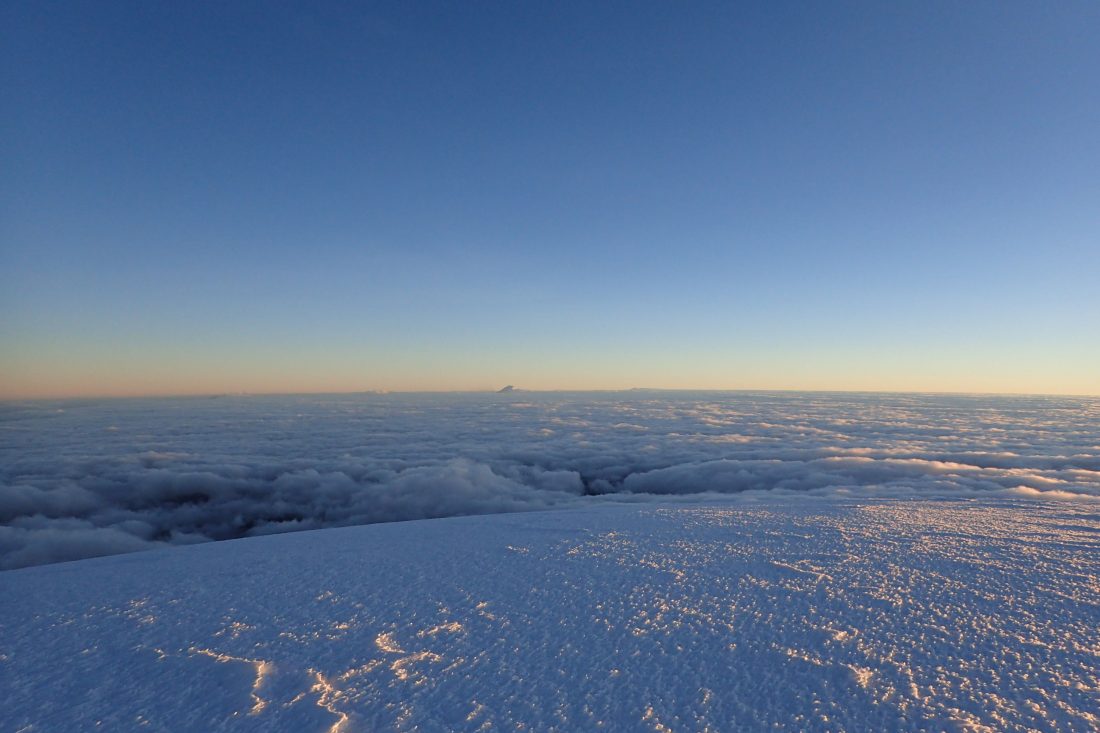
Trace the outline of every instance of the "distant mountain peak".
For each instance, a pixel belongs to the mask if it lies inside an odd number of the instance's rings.
[[[508,385],[498,390],[497,389],[497,393],[510,393],[516,391],[516,388],[512,385]]]

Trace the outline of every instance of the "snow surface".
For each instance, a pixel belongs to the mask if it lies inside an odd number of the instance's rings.
[[[383,524],[229,541],[9,571],[0,574],[0,731],[310,731],[849,730],[1086,731],[1100,728],[1100,504],[1091,499],[1018,499],[989,496],[933,500],[864,497],[736,498],[692,505],[644,504]]]

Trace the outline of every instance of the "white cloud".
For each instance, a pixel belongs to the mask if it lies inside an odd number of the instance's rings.
[[[992,491],[1052,497],[1100,496],[1100,456],[1097,452],[1100,400],[1069,398],[714,393],[528,394],[518,395],[378,395],[109,401],[2,405],[0,411],[4,439],[0,459],[0,569],[168,545],[324,527],[468,514],[534,510],[606,501],[645,500],[643,495],[682,496],[771,491],[795,496],[825,492],[938,495]]]

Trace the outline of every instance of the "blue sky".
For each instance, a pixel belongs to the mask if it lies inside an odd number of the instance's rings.
[[[1100,393],[1100,43],[1100,5],[1093,3],[722,3],[3,3],[0,75],[0,392],[2,396],[385,389],[688,387]]]

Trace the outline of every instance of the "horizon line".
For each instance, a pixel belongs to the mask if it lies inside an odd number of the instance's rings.
[[[509,394],[586,394],[644,392],[677,393],[705,392],[730,393],[848,394],[911,395],[938,395],[1008,397],[1059,397],[1100,398],[1100,393],[1011,392],[952,390],[841,389],[759,388],[659,387],[594,388],[582,389],[531,389],[516,387],[506,392],[500,388],[392,390],[382,389],[342,390],[193,392],[133,394],[41,395],[14,397],[0,396],[0,403],[75,400],[203,399],[214,399],[230,397],[272,397],[362,395],[382,396],[386,395]]]

